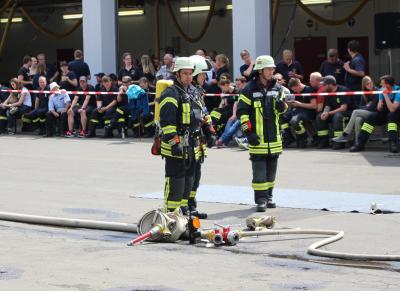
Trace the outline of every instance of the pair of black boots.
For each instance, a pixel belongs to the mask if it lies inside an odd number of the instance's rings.
[[[308,143],[307,139],[308,137],[307,133],[296,135],[296,138],[293,137],[292,133],[285,132],[283,135],[283,146],[284,148],[288,148],[293,142],[296,142],[296,147],[299,148],[307,148],[307,143]]]
[[[361,131],[358,138],[358,142],[353,145],[350,149],[350,152],[360,152],[365,150],[365,146],[368,140],[370,135],[366,132],[365,131]],[[389,135],[389,151],[392,153],[397,153],[399,152],[399,148],[397,132],[390,132]]]
[[[268,209],[266,208],[276,208],[276,205],[273,201],[272,203],[272,199],[268,199],[270,200],[263,201],[259,203],[257,203],[256,210],[258,212],[264,212]]]

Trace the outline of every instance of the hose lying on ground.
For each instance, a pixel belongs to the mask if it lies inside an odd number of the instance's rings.
[[[309,246],[307,252],[311,255],[323,257],[328,257],[332,258],[349,260],[376,261],[400,261],[400,255],[390,255],[362,254],[346,253],[323,250],[318,249],[322,247],[337,241],[344,237],[344,231],[331,230],[311,229],[285,229],[283,230],[271,230],[249,231],[245,231],[241,232],[241,237],[259,236],[268,235],[289,235],[293,234],[326,235],[334,235],[330,237],[317,242]]]
[[[62,227],[83,228],[105,230],[117,231],[126,232],[137,232],[137,225],[133,224],[116,222],[110,222],[89,220],[79,219],[61,218],[57,217],[51,217],[32,215],[4,212],[0,212],[0,220],[4,220],[9,221],[26,223],[43,225],[58,226]]]
[[[329,235],[330,237],[312,244],[308,249],[308,254],[316,256],[349,260],[376,261],[400,261],[400,255],[378,255],[345,253],[323,250],[318,249],[339,240],[344,237],[344,231],[315,229],[288,229],[278,230],[264,229],[266,230],[244,231],[239,231],[240,237],[248,237],[274,235],[291,235],[296,234],[319,235]],[[117,231],[137,233],[138,228],[136,224],[87,220],[52,217],[39,216],[5,212],[0,212],[0,220],[45,225],[79,228],[85,228]]]

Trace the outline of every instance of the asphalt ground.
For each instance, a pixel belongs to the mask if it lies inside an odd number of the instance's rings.
[[[366,262],[337,260],[310,256],[306,252],[308,246],[324,237],[308,235],[274,236],[243,239],[237,246],[216,248],[200,244],[191,247],[187,242],[171,243],[147,243],[134,247],[125,246],[136,234],[94,230],[48,227],[0,221],[0,290],[240,290],[400,290],[400,262]],[[150,140],[129,139],[124,140],[44,138],[18,135],[0,137],[0,211],[75,218],[136,223],[144,213],[162,205],[162,199],[146,199],[137,197],[162,191],[164,185],[163,160],[150,154]],[[307,192],[321,191],[320,201],[324,201],[324,193],[342,192],[360,194],[391,195],[396,198],[400,193],[400,156],[391,154],[380,147],[373,147],[371,151],[354,154],[343,151],[323,150],[288,150],[281,156],[276,184],[279,189],[299,190],[301,195],[307,196]],[[366,213],[353,213],[282,207],[267,211],[278,219],[276,228],[317,228],[345,230],[345,238],[325,248],[329,250],[370,254],[400,254],[400,214],[373,215]],[[247,152],[233,148],[209,150],[209,155],[203,167],[202,185],[208,187],[222,187],[242,189],[251,185],[251,168]],[[202,221],[204,228],[212,227],[215,223],[228,224],[235,228],[243,228],[245,218],[254,212],[253,205],[245,204],[200,202],[199,209],[209,214],[209,219]]]

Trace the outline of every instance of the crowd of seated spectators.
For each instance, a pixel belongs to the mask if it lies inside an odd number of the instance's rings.
[[[122,54],[119,74],[98,72],[94,76],[96,81],[94,86],[90,85],[92,75],[88,64],[84,62],[82,50],[75,50],[73,60],[69,62],[61,61],[56,66],[48,62],[44,53],[33,56],[25,56],[16,76],[9,81],[8,87],[0,85],[0,89],[17,89],[19,93],[0,92],[0,133],[16,134],[16,120],[22,119],[22,131],[27,132],[38,131],[38,134],[48,137],[59,135],[67,137],[96,137],[99,128],[103,129],[103,137],[109,138],[115,135],[124,138],[131,133],[133,137],[152,137],[155,131],[154,116],[154,94],[156,82],[162,79],[175,79],[172,72],[175,56],[171,51],[164,54],[161,61],[146,54],[136,59],[129,51]],[[390,152],[398,152],[398,124],[400,120],[400,93],[389,93],[349,95],[338,95],[334,93],[354,91],[391,91],[400,89],[393,77],[386,75],[375,81],[367,74],[366,63],[360,52],[360,44],[353,40],[348,43],[347,50],[351,60],[345,62],[340,59],[337,50],[332,48],[327,51],[327,58],[315,72],[305,77],[301,63],[296,60],[292,51],[288,49],[283,50],[281,60],[276,62],[274,81],[286,87],[294,94],[311,93],[330,93],[331,95],[306,96],[301,94],[287,100],[289,107],[288,111],[281,115],[280,123],[284,147],[304,148],[309,147],[342,149],[349,145],[352,152],[365,150],[365,145],[376,126],[386,125]],[[254,76],[254,60],[247,49],[239,54],[244,63],[240,67],[241,76],[233,80],[231,75],[229,58],[225,55],[199,48],[195,53],[208,59],[212,65],[203,87],[206,93],[212,93],[216,95],[205,97],[205,103],[211,118],[217,136],[210,146],[225,147],[235,142],[242,148],[247,148],[246,139],[240,129],[240,122],[236,116],[237,99],[241,91]],[[67,94],[71,91],[115,92],[115,94]],[[30,93],[30,90],[57,90],[53,93]]]

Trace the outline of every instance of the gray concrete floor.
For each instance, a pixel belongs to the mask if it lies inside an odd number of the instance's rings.
[[[207,248],[203,245],[190,246],[185,242],[170,244],[147,243],[136,247],[125,246],[134,234],[80,229],[69,229],[39,226],[0,221],[0,290],[239,290],[400,290],[400,263],[340,261],[306,255],[306,247],[322,237],[310,236],[281,236],[245,239],[236,247]],[[131,198],[136,194],[159,191],[163,188],[163,163],[160,158],[150,156],[150,140],[111,140],[45,139],[32,136],[0,136],[0,210],[20,213],[128,222],[137,222],[143,213],[162,205],[162,200]],[[287,150],[280,159],[277,186],[281,188],[398,195],[400,190],[400,156],[389,154],[383,150],[354,154],[343,151]],[[361,253],[400,254],[399,214],[375,216],[368,214],[356,214],[299,209],[277,208],[268,212],[278,218],[277,228],[286,227],[341,229],[345,231],[345,238],[326,249]],[[248,153],[234,149],[212,149],[204,166],[202,183],[212,185],[249,186],[251,177]],[[199,208],[209,213],[209,219],[202,222],[205,227],[210,227],[215,223],[229,224],[239,227],[244,224],[244,218],[254,211],[251,205],[201,203]]]

